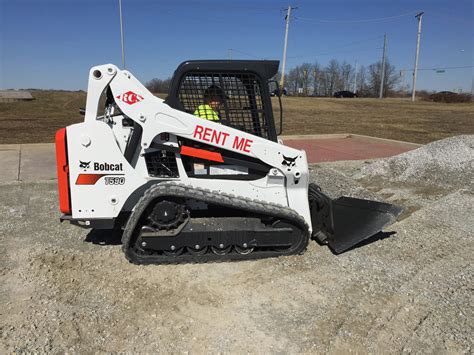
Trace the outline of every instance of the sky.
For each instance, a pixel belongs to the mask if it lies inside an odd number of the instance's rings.
[[[417,26],[416,13],[424,10],[417,88],[431,90],[456,90],[471,91],[473,83],[474,0],[317,0],[309,1],[271,0],[236,1],[216,0],[122,0],[125,41],[125,67],[144,83],[153,78],[168,78],[182,61],[193,59],[282,59],[286,8],[289,4],[294,8],[290,21],[286,71],[303,62],[326,64],[332,59],[367,66],[382,58],[383,34],[387,34],[387,56],[399,71],[404,69],[406,83],[411,84],[415,54]],[[0,88],[28,88],[86,90],[89,68],[95,65],[110,63],[122,66],[118,0],[0,0]],[[433,69],[465,66],[469,68],[447,69],[442,74]]]

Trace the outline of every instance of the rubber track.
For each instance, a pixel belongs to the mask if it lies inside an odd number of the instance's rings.
[[[126,257],[130,262],[138,264],[168,264],[214,262],[219,261],[227,261],[248,260],[287,255],[300,254],[304,252],[308,244],[309,239],[308,226],[303,217],[293,210],[287,207],[256,200],[247,199],[206,189],[197,188],[172,182],[163,182],[149,188],[138,202],[127,223],[122,238],[122,248]],[[300,244],[290,251],[255,251],[247,255],[242,255],[234,252],[224,255],[215,255],[211,251],[201,256],[186,254],[177,256],[153,255],[140,254],[135,252],[134,246],[130,244],[133,239],[134,231],[141,216],[151,201],[159,197],[166,197],[164,196],[176,197],[199,200],[208,203],[243,210],[248,212],[266,215],[282,219],[289,221],[300,228],[302,237]]]

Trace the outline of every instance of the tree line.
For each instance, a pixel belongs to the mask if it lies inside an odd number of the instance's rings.
[[[382,68],[382,63],[379,61],[368,66],[358,66],[356,74],[356,68],[351,64],[345,61],[341,62],[333,58],[325,67],[317,63],[303,63],[291,69],[285,77],[285,86],[286,90],[289,95],[311,96],[332,96],[335,92],[345,90],[355,92],[360,97],[379,97]],[[383,97],[392,96],[396,91],[396,87],[399,81],[399,75],[388,59],[385,66],[384,87]],[[144,85],[153,93],[167,93],[171,82],[171,78],[163,79],[154,78]],[[281,72],[274,79],[279,81]]]
[[[169,87],[171,82],[171,78],[164,79],[153,78],[152,80],[148,81],[145,85],[145,86],[150,92],[155,93],[168,93]]]
[[[359,97],[379,97],[382,69],[382,63],[379,61],[368,66],[357,66],[357,74],[355,66],[345,61],[341,62],[333,58],[325,67],[317,63],[303,63],[291,69],[286,76],[285,81],[285,87],[289,95],[312,96],[332,96],[335,92],[342,91],[349,91],[357,93]],[[393,66],[388,59],[385,65],[384,88],[383,96],[386,97],[392,95],[397,91],[396,86],[399,81],[399,76],[394,65]],[[279,79],[281,73],[279,73],[277,79]]]

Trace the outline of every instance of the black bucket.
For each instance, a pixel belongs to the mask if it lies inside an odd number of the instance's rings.
[[[309,196],[313,229],[313,236],[322,242],[328,244],[331,249],[337,254],[341,253],[347,250],[379,232],[385,227],[393,223],[404,209],[395,205],[369,200],[347,197],[343,197],[333,200],[323,193],[317,185],[311,184],[309,191]]]

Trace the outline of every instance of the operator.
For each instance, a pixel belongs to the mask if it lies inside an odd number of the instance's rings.
[[[210,85],[205,91],[203,96],[204,100],[204,104],[199,106],[194,112],[194,115],[199,117],[205,119],[219,123],[220,119],[218,112],[219,108],[222,104],[224,100],[225,96],[224,92],[219,86],[215,85]]]

